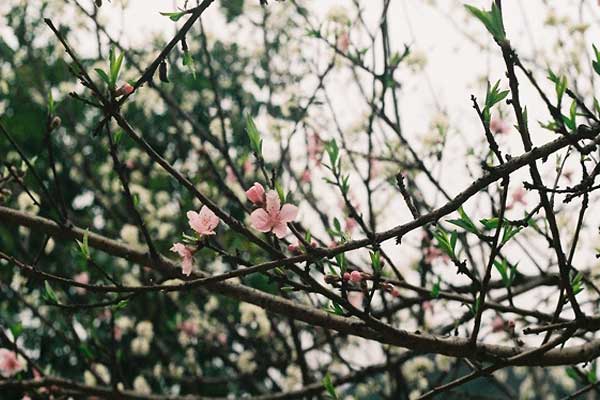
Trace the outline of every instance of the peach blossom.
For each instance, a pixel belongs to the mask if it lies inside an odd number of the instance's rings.
[[[170,250],[179,254],[180,257],[182,257],[182,273],[187,276],[189,276],[192,270],[193,258],[193,254],[191,250],[182,243],[174,243]]]
[[[16,353],[12,351],[5,348],[0,348],[0,375],[5,378],[11,377],[15,375],[20,371],[24,370],[25,366],[19,358]]]
[[[298,212],[298,208],[291,204],[285,204],[281,207],[279,196],[274,190],[271,190],[266,193],[266,203],[265,208],[260,208],[252,212],[250,219],[253,227],[260,232],[268,232],[272,231],[278,238],[283,238],[287,232],[287,223],[294,221]]]
[[[199,213],[192,211],[188,211],[187,214],[188,220],[190,227],[200,235],[215,235],[214,229],[216,228],[219,223],[219,219],[214,212],[207,207],[208,206],[203,206]]]
[[[249,201],[254,204],[257,205],[262,205],[265,201],[265,190],[263,186],[259,183],[255,182],[251,188],[250,188],[246,191],[246,195]]]

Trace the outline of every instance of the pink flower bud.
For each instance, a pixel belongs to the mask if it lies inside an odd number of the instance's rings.
[[[392,287],[391,291],[390,293],[392,297],[397,298],[400,296],[400,292],[399,291],[396,287]]]
[[[502,318],[501,317],[497,317],[493,320],[492,325],[492,331],[495,332],[499,332],[503,330],[504,330],[504,322]]]
[[[298,253],[299,251],[299,247],[297,243],[295,244],[289,244],[288,247],[288,251],[292,253]]]
[[[255,182],[253,186],[246,191],[246,195],[249,201],[256,205],[259,205],[264,203],[265,199],[265,190],[263,186],[259,183]]]
[[[362,281],[362,274],[358,271],[352,271],[350,274],[350,280],[355,283],[358,283]]]
[[[302,182],[307,183],[311,182],[312,178],[310,171],[307,168],[303,173],[301,177]]]
[[[351,274],[347,272],[346,271],[343,275],[342,279],[347,282],[348,281],[351,279]]]
[[[60,127],[62,122],[60,117],[58,116],[54,116],[51,121],[50,126],[50,130],[54,130]]]
[[[124,83],[123,85],[116,90],[115,95],[117,97],[130,94],[134,91],[134,87],[128,83]]]

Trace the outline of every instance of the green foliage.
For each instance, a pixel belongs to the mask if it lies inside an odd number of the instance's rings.
[[[482,10],[470,5],[465,5],[466,10],[486,26],[486,28],[492,35],[496,41],[500,42],[506,39],[506,35],[503,22],[501,10],[493,3],[490,11]]]
[[[482,112],[484,117],[485,122],[489,124],[491,112],[492,107],[507,97],[510,92],[509,90],[501,91],[499,88],[500,81],[497,81],[493,87],[488,80],[487,86],[485,102],[484,108]]]
[[[322,380],[322,383],[328,395],[328,398],[332,400],[338,400],[338,397],[334,386],[331,379],[329,372],[328,371]]]
[[[499,260],[494,260],[494,266],[501,276],[502,281],[505,287],[510,287],[516,278],[517,270],[518,263],[511,265],[504,257]]]
[[[436,246],[452,259],[457,259],[455,251],[457,240],[457,233],[458,232],[454,231],[450,233],[442,227],[438,225],[434,231],[433,234],[436,241]]]
[[[179,21],[186,13],[184,12],[160,12],[161,15],[169,17],[169,19],[175,22]]]
[[[246,131],[248,138],[250,142],[252,151],[259,157],[262,155],[262,145],[263,141],[259,132],[256,126],[252,117],[248,113],[246,116]]]
[[[600,53],[596,47],[597,46],[593,45],[595,60],[592,61],[592,65],[594,69],[595,72],[599,75],[600,75]]]
[[[470,218],[461,206],[458,210],[461,219],[456,219],[448,220],[447,222],[451,223],[464,229],[469,232],[476,234],[480,234],[478,229]]]

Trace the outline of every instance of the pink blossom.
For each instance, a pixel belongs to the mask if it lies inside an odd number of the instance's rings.
[[[390,293],[392,297],[397,298],[400,296],[400,292],[396,287],[392,287],[391,291]]]
[[[208,206],[203,206],[199,213],[192,211],[188,211],[187,214],[188,220],[190,227],[200,235],[215,235],[214,229],[216,228],[219,223],[219,219],[214,212],[207,207]]]
[[[265,190],[263,186],[259,183],[255,182],[251,188],[250,188],[246,191],[246,195],[249,201],[256,205],[260,205],[264,204],[265,200]]]
[[[433,306],[431,302],[429,301],[425,301],[422,303],[422,307],[425,312],[427,311],[431,311],[430,312],[433,310]]]
[[[358,271],[352,271],[350,274],[350,281],[355,282],[353,283],[358,283],[362,281],[362,274]]]
[[[222,332],[217,335],[217,340],[220,344],[225,345],[227,342],[227,335],[224,333]]]
[[[248,158],[244,161],[243,168],[245,174],[249,174],[253,172],[254,169],[252,160],[249,158]]]
[[[199,331],[198,324],[191,320],[187,320],[182,322],[182,323],[178,325],[178,328],[189,337],[194,337],[198,335]]]
[[[509,132],[510,128],[510,127],[504,120],[496,118],[493,118],[490,123],[490,130],[495,134],[505,134]]]
[[[449,257],[438,248],[433,246],[430,246],[425,249],[425,263],[430,264],[431,264],[438,259],[440,259],[443,261],[447,261]]]
[[[288,247],[288,251],[290,251],[292,253],[299,253],[299,247],[298,243],[294,243],[296,244],[289,244]]]
[[[301,179],[302,182],[306,183],[310,183],[312,179],[312,177],[310,172],[307,168],[302,174]]]
[[[179,254],[180,257],[182,257],[182,273],[187,276],[189,276],[192,270],[193,258],[193,254],[191,250],[182,243],[174,243],[170,250]]]
[[[235,183],[237,179],[236,180],[236,176],[233,170],[230,166],[226,166],[226,181],[229,183]]]
[[[492,331],[495,332],[499,332],[504,330],[504,320],[500,317],[499,316],[495,318],[492,323]]]
[[[342,277],[343,281],[347,281],[346,282],[350,280],[351,278],[351,274],[348,272],[344,272],[343,276]]]
[[[123,334],[122,329],[117,326],[114,326],[113,332],[114,334],[115,340],[120,341],[121,341]]]
[[[527,200],[525,200],[525,196],[527,195],[524,188],[520,187],[513,192],[511,196],[512,198],[513,204],[518,203],[520,203],[524,205],[527,205]]]
[[[350,233],[355,229],[357,225],[357,221],[353,218],[348,217],[345,221],[345,230],[349,233]]]
[[[88,284],[89,282],[89,275],[88,273],[84,271],[74,276],[73,279],[75,282],[83,284]],[[78,294],[82,294],[85,293],[85,289],[80,287],[76,287],[75,290]]]
[[[252,212],[250,216],[251,223],[255,229],[261,232],[267,232],[271,231],[279,238],[283,238],[287,232],[287,223],[294,221],[298,212],[298,208],[291,204],[285,204],[281,207],[279,196],[274,190],[271,190],[266,193],[266,203],[265,208],[260,208]]]
[[[119,96],[131,94],[134,90],[133,86],[128,83],[124,83],[123,85],[118,88],[115,92],[115,96],[119,97]]]
[[[317,133],[312,133],[314,134],[309,135],[308,139],[307,150],[309,159],[315,161],[316,165],[320,165],[320,157],[323,151],[324,147],[323,141]]]
[[[337,42],[337,46],[339,51],[343,53],[347,53],[349,46],[349,36],[347,32],[344,32],[338,37]]]
[[[348,300],[353,306],[357,308],[361,307],[361,305],[363,301],[364,296],[362,292],[360,291],[353,291],[349,293],[348,294]]]
[[[19,358],[16,353],[5,348],[0,348],[0,375],[3,377],[8,378],[14,375],[23,370],[25,367],[23,363]]]

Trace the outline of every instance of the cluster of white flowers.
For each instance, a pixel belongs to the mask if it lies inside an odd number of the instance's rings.
[[[152,392],[150,385],[148,383],[145,378],[141,375],[139,375],[134,379],[133,384],[133,389],[137,392],[143,394],[151,394]]]
[[[149,353],[150,347],[151,342],[154,336],[153,326],[150,321],[140,321],[136,326],[136,332],[138,336],[134,338],[131,342],[131,350],[133,354],[140,355],[146,355]]]
[[[266,313],[263,309],[259,307],[252,304],[246,303],[242,303],[239,308],[241,316],[241,324],[249,326],[257,329],[258,336],[263,337],[268,335],[271,331],[271,325]]]
[[[29,193],[25,192],[21,192],[17,198],[17,204],[20,211],[36,214],[39,212],[39,207],[35,203],[40,201],[39,195],[34,192],[30,190]],[[35,202],[34,201],[35,198]]]
[[[237,365],[240,371],[247,374],[253,373],[256,369],[257,365],[255,361],[253,360],[254,356],[252,352],[248,350],[245,350],[238,356],[237,361]]]

